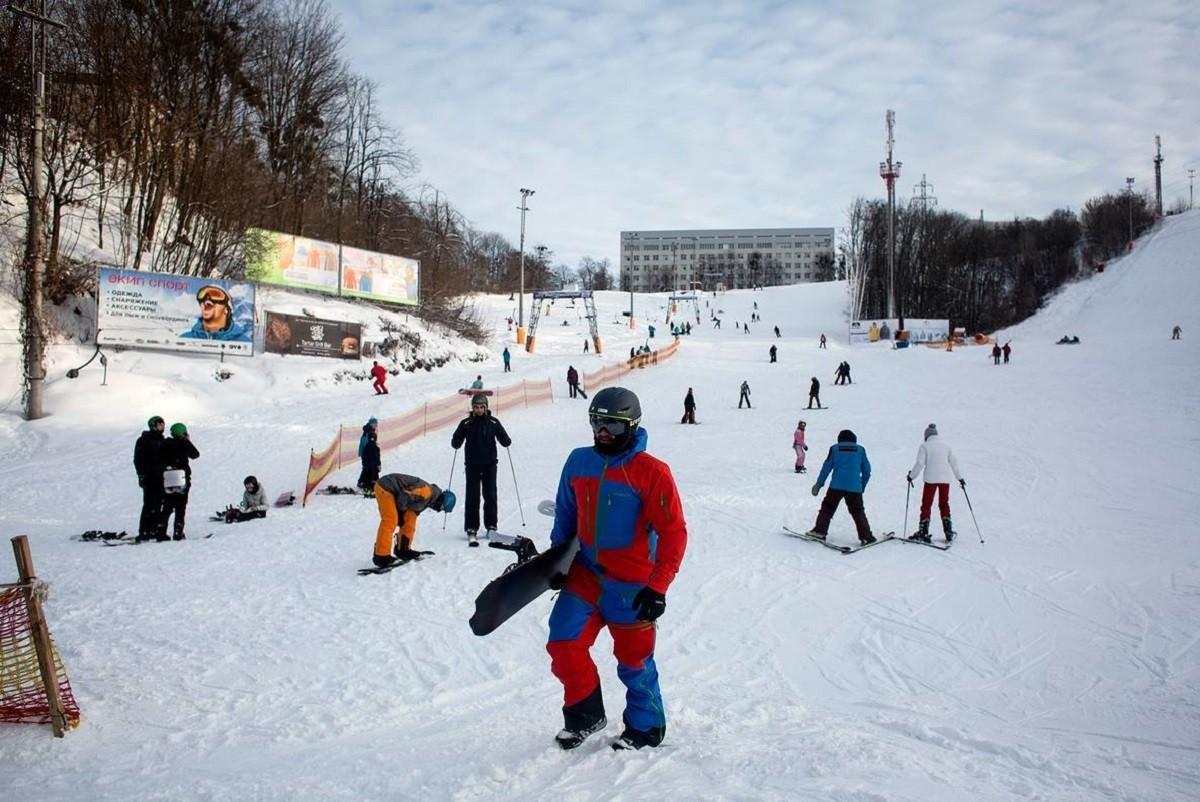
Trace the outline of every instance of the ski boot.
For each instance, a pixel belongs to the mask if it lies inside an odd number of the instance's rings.
[[[823,532],[819,532],[815,530],[810,530],[803,535],[806,537],[811,538],[816,540],[825,541],[828,533]]]
[[[953,529],[951,517],[947,516],[942,518],[942,524],[945,537],[947,543],[951,543],[955,538],[957,533]]]
[[[861,545],[865,546],[876,542],[876,538],[869,532],[864,535],[860,536],[859,540]]]
[[[918,531],[909,536],[908,540],[911,540],[930,544],[931,540],[929,533],[929,519],[922,519],[919,523]]]
[[[555,735],[555,743],[563,750],[571,750],[581,745],[590,735],[602,730],[606,727],[607,722],[605,716],[601,716],[589,724],[574,728],[565,727]]]
[[[485,538],[490,541],[497,533],[497,529],[494,527],[488,527],[485,532]]]
[[[465,531],[466,533],[469,547],[478,547],[477,530],[470,529]]]

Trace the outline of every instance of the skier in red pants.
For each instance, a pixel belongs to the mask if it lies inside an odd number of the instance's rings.
[[[930,423],[924,431],[925,439],[919,449],[915,463],[906,476],[909,486],[913,487],[913,480],[924,472],[924,483],[919,518],[918,531],[908,538],[930,543],[929,527],[932,504],[935,493],[939,498],[939,507],[946,541],[951,542],[954,538],[949,501],[949,482],[952,475],[964,489],[966,480],[962,478],[957,461],[950,447],[939,438],[936,424]]]
[[[389,394],[385,385],[387,376],[387,372],[385,368],[381,366],[375,361],[370,372],[371,376],[374,378],[373,385],[376,394]]]

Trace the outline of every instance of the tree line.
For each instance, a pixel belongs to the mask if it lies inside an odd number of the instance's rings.
[[[66,26],[49,36],[45,154],[46,294],[54,301],[91,289],[94,268],[65,256],[64,217],[72,208],[90,209],[100,246],[114,252],[121,266],[203,276],[240,277],[244,266],[241,247],[246,228],[261,227],[421,260],[423,302],[435,306],[472,291],[510,291],[518,287],[519,253],[502,234],[476,230],[440,191],[423,184],[410,189],[419,161],[381,109],[378,84],[352,71],[343,54],[345,38],[324,0],[61,0],[53,4],[53,16]],[[30,189],[29,133],[32,123],[29,71],[29,22],[7,13],[0,23],[0,185]],[[552,264],[547,249],[525,254],[526,288],[554,288],[566,277],[599,289],[612,285],[607,260],[585,259],[578,271]]]

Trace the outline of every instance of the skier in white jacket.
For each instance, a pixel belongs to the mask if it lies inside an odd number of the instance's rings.
[[[918,451],[915,463],[906,476],[909,486],[913,486],[914,479],[924,473],[924,486],[920,510],[919,529],[909,539],[930,542],[929,526],[932,503],[935,493],[939,495],[939,509],[946,541],[951,542],[956,534],[953,529],[949,501],[949,483],[952,477],[965,489],[965,484],[956,459],[949,445],[941,440],[936,425],[932,423],[925,428],[924,441]]]

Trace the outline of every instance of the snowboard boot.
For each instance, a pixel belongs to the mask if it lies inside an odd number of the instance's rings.
[[[555,739],[556,744],[563,750],[570,750],[578,747],[592,734],[602,730],[607,726],[606,718],[602,716],[600,718],[577,729],[572,729],[565,727],[556,734]]]
[[[952,543],[957,533],[953,529],[951,517],[947,516],[942,518],[942,524],[945,537],[947,543]]]
[[[564,727],[554,738],[560,749],[569,750],[578,747],[593,733],[601,731],[607,725],[601,692],[599,684],[594,691],[582,700],[571,705],[563,707]]]
[[[470,529],[465,531],[466,532],[469,547],[478,547],[477,530]]]
[[[186,534],[182,531],[176,531],[173,536],[173,540],[177,541],[181,541],[186,539]]]
[[[930,523],[929,519],[922,519],[919,523],[918,531],[911,535],[910,535],[908,539],[925,543],[930,543],[929,527]]]
[[[387,568],[397,562],[397,558],[391,555],[373,555],[373,564],[378,568]]]
[[[411,540],[407,537],[401,537],[393,553],[398,560],[406,561],[418,559],[422,556],[422,552],[416,551],[411,549]]]
[[[613,750],[638,750],[644,747],[656,747],[661,744],[665,736],[665,727],[651,729],[646,731],[638,730],[626,725],[624,731],[611,745]]]

